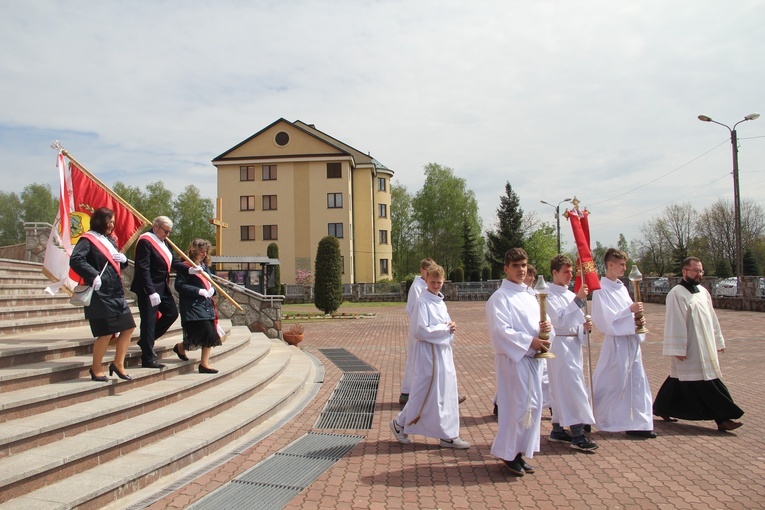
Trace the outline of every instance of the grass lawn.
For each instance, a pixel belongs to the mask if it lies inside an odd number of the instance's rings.
[[[295,322],[315,320],[325,320],[321,311],[317,309],[313,303],[307,303],[303,304],[282,304],[282,317],[285,322]],[[334,315],[342,315],[354,317],[360,316],[364,316],[368,313],[365,309],[385,307],[397,307],[404,308],[406,303],[400,302],[366,302],[360,303],[348,302],[344,302]]]

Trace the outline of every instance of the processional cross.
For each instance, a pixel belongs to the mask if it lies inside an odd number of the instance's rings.
[[[208,221],[215,226],[216,234],[216,253],[219,257],[223,255],[222,238],[223,229],[228,228],[229,224],[223,221],[222,214],[222,200],[219,196],[216,201],[216,217]]]

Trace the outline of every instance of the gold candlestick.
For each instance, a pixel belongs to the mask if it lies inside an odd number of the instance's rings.
[[[543,276],[539,274],[536,284],[533,286],[538,298],[540,310],[540,322],[543,322],[547,320],[546,307],[546,300],[549,287],[546,283]],[[554,354],[545,349],[537,353],[534,358],[549,359],[555,358]],[[549,332],[539,332],[539,338],[546,341],[549,340]]]
[[[640,289],[640,283],[644,277],[636,265],[633,265],[632,269],[628,277],[630,281],[632,281],[634,290],[635,302],[641,302]],[[648,332],[648,329],[643,325],[639,324],[640,320],[645,316],[641,310],[640,312],[635,313],[636,331],[635,329],[636,334],[644,334]]]

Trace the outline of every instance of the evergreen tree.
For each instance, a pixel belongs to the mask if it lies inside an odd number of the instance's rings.
[[[719,278],[727,278],[733,276],[733,273],[730,262],[726,259],[720,259],[715,265],[715,275]]]
[[[334,313],[341,305],[343,301],[342,290],[342,261],[339,240],[333,236],[326,236],[319,242],[315,262],[314,305],[326,314]]]
[[[491,279],[491,268],[487,266],[483,266],[483,267],[481,271],[481,277],[483,281],[487,281]]]
[[[497,225],[495,231],[487,231],[486,235],[488,252],[487,259],[492,269],[492,275],[501,275],[504,264],[504,257],[507,250],[515,247],[524,248],[523,227],[523,212],[520,206],[520,201],[508,181],[505,187],[505,195],[500,198],[500,205],[497,211]]]
[[[479,281],[482,262],[478,249],[475,236],[469,222],[465,219],[462,226],[462,233],[463,243],[461,257],[464,271],[467,276],[468,281]]]
[[[464,273],[463,268],[459,267],[457,267],[452,271],[451,276],[451,281],[454,282],[463,282],[464,280]]]
[[[760,269],[756,259],[753,254],[751,250],[745,250],[743,257],[743,276],[756,276],[760,275]]]
[[[280,265],[276,265],[271,268],[273,277],[268,280],[267,290],[267,294],[276,295],[281,294],[280,269]],[[274,259],[279,259],[279,249],[277,243],[270,243],[267,248],[267,257]]]

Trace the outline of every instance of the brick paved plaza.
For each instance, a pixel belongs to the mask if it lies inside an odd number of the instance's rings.
[[[309,405],[287,424],[244,453],[156,502],[151,508],[183,508],[310,431],[343,372],[319,352],[320,348],[345,348],[380,371],[380,385],[372,430],[331,431],[366,436],[363,441],[291,502],[286,508],[453,509],[511,508],[534,509],[643,509],[742,509],[765,508],[765,435],[761,426],[765,410],[765,332],[765,315],[754,312],[717,311],[728,345],[721,359],[724,380],[737,404],[745,410],[743,427],[731,433],[718,433],[713,422],[654,423],[658,439],[644,440],[594,430],[590,437],[601,446],[594,454],[576,451],[563,444],[549,443],[546,438],[551,429],[548,412],[543,413],[541,451],[530,461],[538,470],[521,478],[514,477],[489,453],[497,425],[491,410],[495,384],[492,352],[488,339],[483,302],[447,302],[450,313],[458,326],[454,348],[460,391],[469,398],[461,407],[461,437],[474,445],[466,452],[439,448],[435,439],[412,435],[413,445],[400,445],[392,436],[387,424],[399,409],[398,398],[405,357],[407,322],[403,303],[394,307],[358,308],[346,305],[341,311],[377,312],[376,318],[305,323],[305,339],[300,346],[321,360],[326,371],[323,387]],[[661,356],[664,306],[647,303],[646,312],[650,332],[643,346],[643,357],[654,396],[668,373],[668,361]],[[603,335],[594,331],[593,359],[596,363]]]

